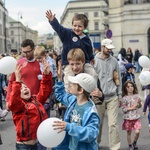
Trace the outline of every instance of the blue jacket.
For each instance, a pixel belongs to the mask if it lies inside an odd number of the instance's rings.
[[[70,115],[77,101],[75,95],[70,94],[65,91],[64,84],[63,82],[56,82],[55,89],[56,99],[66,106],[67,106],[67,108],[64,117],[64,121],[67,122],[66,129],[66,136],[63,142],[55,148],[51,149],[54,150],[68,150],[69,148],[69,136],[70,136],[74,137],[77,141],[78,144],[77,144],[76,148],[73,148],[73,150],[98,150],[98,148],[97,137],[99,133],[100,123],[100,119],[97,112],[96,108],[93,102],[89,99],[93,105],[91,106],[93,107],[88,107],[84,113],[82,120],[82,126],[78,126],[77,124],[71,123],[69,122],[70,118]]]
[[[80,39],[80,37],[73,32],[72,29],[64,28],[66,27],[61,26],[56,18],[51,22],[50,23],[52,27],[57,33],[59,37],[63,44],[62,57],[62,65],[67,65],[69,64],[67,59],[67,55],[69,51],[73,48],[80,48],[84,51],[86,63],[88,63],[93,59],[94,59],[93,51],[91,41],[89,37],[87,36],[89,35],[85,35],[85,37]]]

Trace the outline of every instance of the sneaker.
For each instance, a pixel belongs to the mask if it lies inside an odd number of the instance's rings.
[[[6,117],[8,115],[8,111],[5,109],[6,110],[2,110],[1,115],[2,118]]]
[[[138,148],[136,144],[135,143],[131,144],[133,145],[133,149],[136,150],[138,150]]]
[[[5,119],[4,118],[0,118],[0,121],[3,121],[4,123]]]
[[[133,148],[131,147],[129,147],[129,150],[133,150]]]

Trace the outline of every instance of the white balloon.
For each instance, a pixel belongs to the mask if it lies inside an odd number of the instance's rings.
[[[57,132],[60,130],[54,130],[54,127],[51,126],[54,124],[54,121],[60,121],[60,119],[53,117],[51,118],[49,118],[43,121],[39,126],[37,132],[37,138],[42,145],[49,148],[54,147],[60,144],[63,140],[65,136],[66,132],[67,131],[63,131],[59,133]]]
[[[5,56],[7,57],[3,57],[0,61],[0,73],[5,74],[10,74],[14,72],[17,64],[17,60],[14,58],[10,56]]]
[[[148,71],[144,71],[140,73],[139,78],[141,85],[144,85],[145,86],[150,84],[150,72]]]
[[[148,57],[146,56],[140,56],[138,61],[140,66],[144,68],[149,68],[150,66],[150,61]]]

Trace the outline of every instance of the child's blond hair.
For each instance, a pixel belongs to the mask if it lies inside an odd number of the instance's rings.
[[[46,56],[46,51],[44,47],[42,46],[36,46],[34,52],[34,57],[38,58],[41,57]]]
[[[81,50],[83,49],[78,48],[74,48],[72,49],[68,52],[67,57],[68,61],[72,60],[73,61],[83,61],[81,62],[85,63],[85,55],[83,51]]]

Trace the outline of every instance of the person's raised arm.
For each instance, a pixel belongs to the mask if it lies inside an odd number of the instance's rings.
[[[58,81],[61,82],[62,82],[62,68],[61,61],[58,61],[58,63],[57,73]]]
[[[46,75],[50,74],[50,69],[49,65],[46,61],[46,59],[43,59],[42,62],[44,70],[43,69],[43,74],[47,74]]]
[[[21,78],[20,71],[22,67],[21,67],[19,64],[16,68],[15,72],[16,82],[21,82]]]
[[[46,12],[46,16],[51,23],[54,19],[55,17],[55,14],[52,13],[51,10],[47,10]]]

